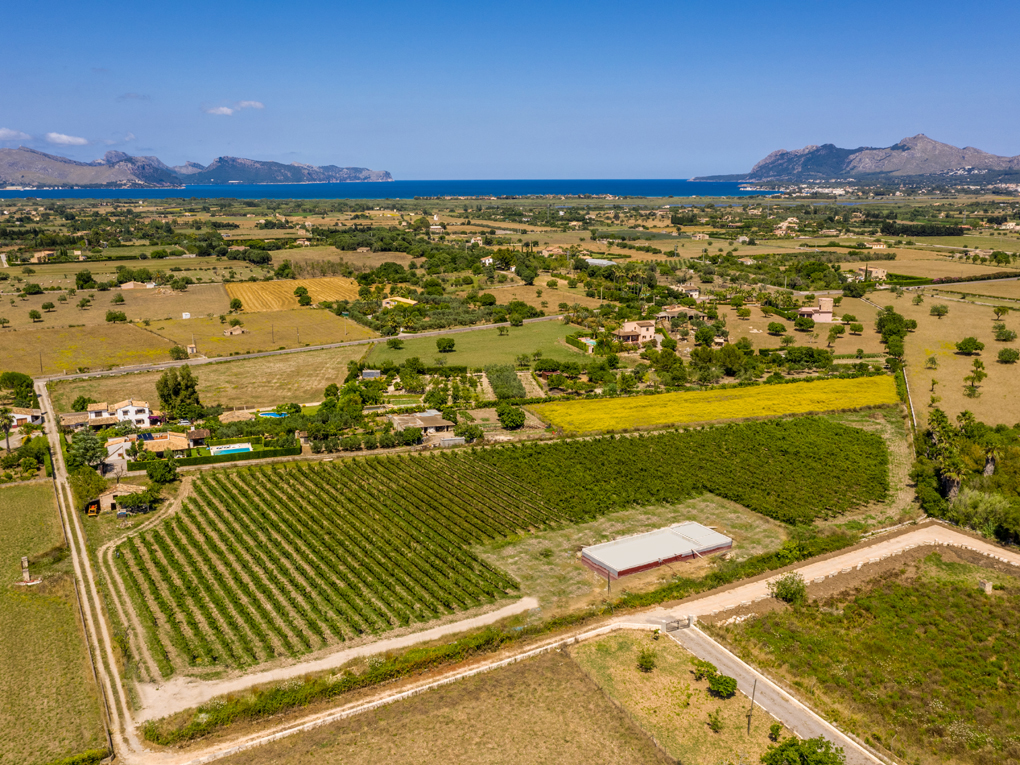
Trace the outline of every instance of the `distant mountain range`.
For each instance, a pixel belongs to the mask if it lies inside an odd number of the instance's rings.
[[[135,157],[119,151],[108,151],[102,159],[86,163],[48,154],[24,147],[16,149],[0,149],[0,186],[45,187],[104,187],[155,188],[187,185],[285,183],[327,183],[361,181],[393,181],[390,172],[355,167],[315,166],[295,163],[289,164],[232,157],[219,157],[207,166],[189,162],[182,166],[170,167],[155,157]]]
[[[871,182],[884,180],[897,181],[942,179],[946,182],[997,181],[1020,181],[1020,157],[1002,157],[971,147],[959,148],[932,140],[921,133],[887,148],[862,147],[855,149],[843,149],[830,144],[809,146],[793,151],[779,150],[773,152],[756,164],[749,173],[741,175],[708,176],[694,179],[704,181],[792,182],[848,180]]]

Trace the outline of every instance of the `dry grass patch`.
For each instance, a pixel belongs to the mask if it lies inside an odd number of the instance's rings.
[[[746,715],[750,702],[741,692],[728,699],[719,699],[709,694],[707,679],[694,680],[694,656],[666,635],[656,640],[647,632],[623,632],[580,644],[570,649],[570,654],[586,673],[645,730],[652,735],[672,756],[685,763],[758,762],[771,743],[768,738],[769,726],[776,720],[760,708],[756,708],[748,736]],[[637,663],[640,652],[649,649],[655,652],[655,668],[649,672],[640,671]],[[719,731],[713,731],[709,726],[709,715],[718,715]]]
[[[200,397],[205,404],[220,404],[230,407],[265,407],[287,402],[307,403],[321,400],[323,391],[330,383],[341,384],[347,373],[347,362],[361,358],[368,349],[363,346],[348,347],[192,366],[192,371],[198,379]],[[131,396],[153,402],[158,401],[155,386],[161,372],[144,372],[134,374],[50,383],[54,406],[59,412],[67,412],[76,397],[82,395],[101,401],[118,401]]]
[[[106,324],[94,326],[29,330],[0,330],[0,369],[17,371],[32,375],[70,373],[80,369],[99,369],[165,362],[170,360],[168,353],[173,343],[129,324]]]
[[[596,762],[611,765],[639,764],[666,762],[640,730],[615,708],[564,653],[551,653],[486,674],[476,676],[382,708],[245,752],[222,762],[250,765],[294,765],[308,762],[351,765],[443,763],[457,764],[482,763],[569,763]]]
[[[738,560],[777,549],[787,537],[786,526],[727,500],[707,494],[679,505],[631,508],[612,513],[593,521],[506,539],[499,542],[475,548],[476,553],[498,570],[505,571],[521,583],[522,594],[536,596],[545,608],[580,607],[602,600],[606,595],[606,581],[581,564],[578,558],[581,548],[629,535],[650,531],[684,521],[691,520],[713,527],[735,540],[729,558]],[[657,588],[676,575],[695,578],[712,571],[714,558],[671,564],[653,570],[628,576],[618,584],[618,588],[638,592]]]
[[[878,304],[891,305],[906,318],[918,320],[918,329],[905,337],[907,379],[919,424],[926,423],[933,379],[939,381],[934,394],[942,398],[938,405],[952,418],[964,410],[972,411],[977,419],[991,425],[1002,424],[1013,425],[1020,420],[1020,396],[1016,396],[1017,365],[999,364],[996,359],[999,349],[1006,347],[1020,347],[1018,341],[1007,343],[995,341],[993,326],[996,320],[991,307],[926,295],[923,304],[915,307],[909,297],[898,299],[886,292],[877,292],[868,296]],[[984,362],[988,376],[978,388],[979,396],[973,398],[965,395],[964,377],[970,374],[974,358]],[[955,343],[971,335],[985,344],[985,350],[973,357],[956,352]],[[945,304],[950,312],[941,320],[929,314],[933,304]],[[1003,319],[1008,328],[1020,331],[1020,322],[1013,313]],[[938,366],[934,370],[925,366],[927,357],[934,357]]]
[[[152,323],[148,330],[179,345],[185,346],[195,340],[200,354],[208,357],[219,356],[357,340],[375,337],[375,332],[352,321],[325,310],[313,308],[303,308],[285,311],[272,311],[261,313],[243,313],[236,316],[242,323],[245,333],[226,337],[223,332],[231,327],[228,321],[221,322],[218,318],[196,318]]]
[[[13,584],[20,572],[20,556],[38,556],[61,545],[62,538],[52,485],[48,484],[0,487],[0,567],[5,575],[0,587],[0,695],[0,762],[39,765],[90,750],[104,750],[106,745],[98,690],[94,684],[84,636],[81,630],[69,563],[65,556],[54,556],[57,562],[35,563],[32,575],[42,577],[42,585],[22,587]]]
[[[977,300],[1002,298],[1008,301],[1020,301],[1020,280],[1010,280],[1008,281],[994,281],[956,286],[957,285],[948,285],[940,291],[957,296],[961,293],[965,295],[971,295]]]

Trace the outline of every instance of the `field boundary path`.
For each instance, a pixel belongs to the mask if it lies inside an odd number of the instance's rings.
[[[180,361],[170,361],[154,364],[129,366],[91,372],[55,375],[41,375],[34,378],[36,382],[44,384],[57,381],[78,380],[148,371],[159,371],[182,366],[196,366],[208,364],[221,363],[355,346],[379,344],[393,338],[408,339],[439,336],[492,329],[504,326],[512,326],[507,322],[460,327],[416,333],[401,333],[388,337],[380,337],[278,350],[234,355],[232,356],[191,358]],[[563,320],[563,314],[547,316],[524,320],[525,324],[559,320]]]

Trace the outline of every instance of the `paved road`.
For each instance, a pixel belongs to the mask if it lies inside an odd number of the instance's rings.
[[[157,364],[129,366],[93,372],[55,375],[41,375],[34,378],[37,382],[47,383],[52,381],[84,379],[148,371],[161,371],[166,369],[188,365],[193,366],[299,353],[354,346],[376,344],[387,341],[390,337],[377,337],[366,339],[279,350],[245,354],[225,357],[193,358],[180,361],[169,361]],[[400,333],[391,337],[403,339],[411,339],[485,330],[505,326],[510,326],[508,322],[491,324],[449,328],[445,329],[418,333]],[[523,320],[525,324],[559,320],[563,318],[562,314]]]
[[[667,633],[673,639],[700,659],[713,663],[722,674],[735,678],[738,682],[738,689],[749,698],[754,694],[755,706],[760,706],[801,738],[824,737],[843,749],[848,765],[879,765],[883,761],[877,758],[833,726],[825,721],[776,685],[721,646],[694,626]]]

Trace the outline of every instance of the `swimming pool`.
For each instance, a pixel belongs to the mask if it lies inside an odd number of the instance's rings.
[[[225,454],[248,452],[254,451],[250,443],[243,443],[241,444],[235,444],[215,446],[208,447],[211,455],[212,456],[219,456]]]
[[[269,412],[260,412],[259,415],[260,417],[273,418],[283,418],[287,416],[287,415],[283,413]]]

